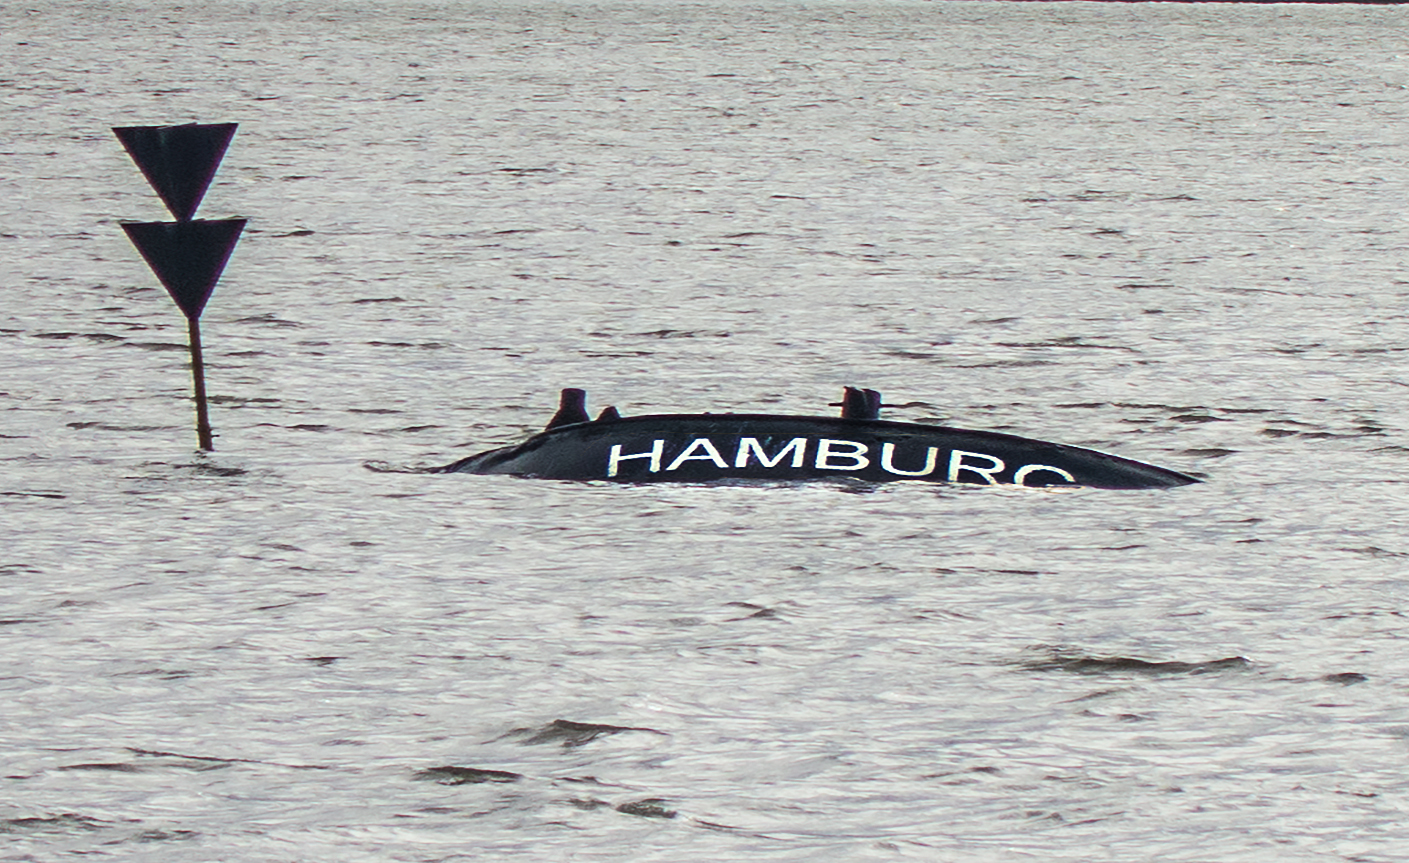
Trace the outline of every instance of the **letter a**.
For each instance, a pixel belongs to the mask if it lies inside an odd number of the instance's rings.
[[[652,449],[647,452],[628,455],[622,455],[622,444],[612,444],[606,475],[609,478],[617,476],[620,462],[633,459],[649,458],[649,472],[658,472],[663,454],[665,441],[657,438],[653,443]]]
[[[668,465],[666,471],[673,471],[679,468],[682,463],[693,460],[710,460],[718,467],[726,470],[729,466],[709,439],[705,438],[697,438]],[[692,454],[698,449],[703,449],[705,454],[699,455]]]

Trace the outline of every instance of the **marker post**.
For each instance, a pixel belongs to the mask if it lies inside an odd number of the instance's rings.
[[[127,222],[120,225],[187,319],[199,448],[213,452],[213,435],[209,420],[199,319],[246,224],[246,219],[198,220],[193,218],[235,131],[237,123],[205,125],[192,124],[158,127],[119,127],[112,130],[177,221],[173,222]]]
[[[205,387],[203,353],[200,337],[199,322],[197,318],[188,318],[188,333],[196,413],[196,426],[199,449],[209,452],[213,450],[213,435],[209,420],[208,405]]]

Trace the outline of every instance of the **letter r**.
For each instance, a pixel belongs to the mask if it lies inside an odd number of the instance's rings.
[[[1005,466],[1002,460],[990,455],[957,450],[953,450],[949,461],[948,482],[959,482],[959,474],[963,471],[969,471],[980,475],[987,484],[994,485],[999,484],[993,475],[1002,471]],[[969,463],[965,463],[965,457],[988,460],[989,465],[984,467]]]

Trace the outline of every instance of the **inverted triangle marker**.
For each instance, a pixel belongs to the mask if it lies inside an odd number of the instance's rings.
[[[175,218],[181,221],[191,221],[210,184],[234,134],[238,124],[192,124],[170,126],[114,127],[114,133]]]
[[[235,247],[247,220],[243,219],[197,220],[181,222],[124,222],[121,227],[189,321],[199,318]]]

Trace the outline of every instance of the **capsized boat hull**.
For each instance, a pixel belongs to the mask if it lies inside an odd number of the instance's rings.
[[[1000,433],[870,419],[739,414],[682,414],[635,416],[556,425],[522,443],[472,456],[434,471],[508,475],[559,480],[602,480],[623,483],[673,482],[700,483],[728,480],[800,481],[842,478],[867,482],[915,481],[1028,486],[1085,486],[1110,489],[1168,488],[1199,482],[1195,478],[1179,472],[1088,449]]]

